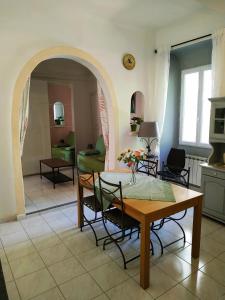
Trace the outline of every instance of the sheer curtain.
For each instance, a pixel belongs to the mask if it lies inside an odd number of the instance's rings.
[[[225,96],[225,28],[224,28],[215,32],[212,36],[213,47],[212,52],[212,96],[214,97],[218,97]]]
[[[27,81],[23,92],[21,104],[20,111],[20,151],[22,157],[25,137],[28,124],[29,106],[29,100],[30,82],[30,76]]]
[[[157,53],[155,56],[155,74],[154,89],[153,98],[151,103],[150,112],[151,119],[152,121],[156,121],[158,122],[159,132],[159,138],[161,137],[163,128],[165,114],[167,95],[169,75],[170,57],[170,47],[168,46],[166,47],[162,47],[158,49],[157,48]]]
[[[109,148],[109,127],[108,116],[105,101],[104,94],[98,82],[97,85],[97,95],[98,105],[99,111],[103,137],[105,146],[106,148],[105,167],[105,170],[109,170],[110,163]]]

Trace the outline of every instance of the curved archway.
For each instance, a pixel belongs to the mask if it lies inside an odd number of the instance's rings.
[[[75,60],[89,69],[96,77],[99,82],[105,96],[108,113],[109,125],[110,130],[109,133],[109,140],[110,144],[109,146],[110,156],[115,158],[116,150],[115,148],[118,143],[118,129],[117,125],[118,123],[117,116],[118,118],[116,99],[112,82],[108,74],[101,64],[91,55],[84,51],[76,48],[63,46],[49,48],[41,51],[35,55],[25,64],[18,77],[13,92],[12,115],[12,133],[13,155],[13,161],[15,180],[15,190],[17,210],[17,216],[25,214],[24,186],[23,185],[22,169],[20,152],[19,125],[19,117],[22,95],[27,79],[38,64],[47,59],[56,58],[65,58]],[[112,159],[109,163],[110,168],[114,168],[115,160]]]

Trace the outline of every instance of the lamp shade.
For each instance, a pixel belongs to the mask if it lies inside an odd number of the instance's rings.
[[[142,124],[141,122],[140,128],[138,133],[138,137],[144,137],[153,138],[157,138],[158,136],[158,127],[157,122],[143,122]]]

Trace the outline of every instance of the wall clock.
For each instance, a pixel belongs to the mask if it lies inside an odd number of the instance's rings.
[[[134,56],[131,54],[128,53],[124,55],[123,58],[123,64],[126,69],[131,70],[134,68],[136,63],[135,60]]]

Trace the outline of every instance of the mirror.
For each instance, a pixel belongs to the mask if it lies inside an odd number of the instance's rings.
[[[54,118],[55,124],[59,126],[59,125],[62,126],[64,125],[64,106],[62,102],[58,101],[56,103],[55,101],[53,108],[54,114]]]
[[[144,111],[144,95],[139,91],[137,91],[132,94],[130,105],[130,128],[132,132],[137,132],[141,123],[142,121],[143,123]]]

